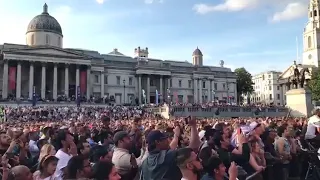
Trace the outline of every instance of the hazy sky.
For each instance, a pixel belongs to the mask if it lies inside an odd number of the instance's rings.
[[[61,25],[64,37],[64,47],[96,50],[102,53],[108,53],[116,48],[125,55],[133,56],[133,49],[139,46],[149,48],[149,57],[169,60],[190,61],[193,50],[198,46],[204,54],[204,64],[218,66],[220,60],[225,60],[225,66],[233,68],[244,67],[254,74],[261,71],[272,70],[282,71],[291,64],[296,57],[296,37],[298,37],[300,53],[302,45],[302,33],[307,20],[308,0],[171,0],[0,0],[0,43],[10,43],[25,44],[25,35],[28,24],[32,18],[42,12],[42,7],[45,2],[49,5],[49,13],[57,19]]]

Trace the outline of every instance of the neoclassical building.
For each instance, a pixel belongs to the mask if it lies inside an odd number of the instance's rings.
[[[192,63],[185,61],[177,61],[163,60],[150,58],[148,48],[135,47],[133,57],[122,54],[117,48],[107,54],[101,54],[96,51],[84,50],[68,48],[63,48],[63,31],[58,21],[49,14],[46,3],[43,7],[43,12],[32,19],[27,27],[26,38],[26,45],[11,44],[7,43],[0,45],[0,60],[1,64],[0,73],[1,94],[3,99],[10,97],[29,99],[33,98],[33,92],[43,99],[51,99],[56,100],[60,96],[64,96],[69,97],[76,96],[79,89],[81,96],[90,97],[106,97],[118,104],[125,103],[131,103],[139,100],[140,104],[144,99],[148,103],[154,103],[156,98],[156,91],[159,93],[160,101],[164,101],[168,100],[176,102],[197,102],[201,103],[215,101],[235,102],[237,98],[236,83],[236,74],[229,68],[223,67],[223,61],[220,61],[220,66],[207,66],[203,65],[203,55],[200,49],[196,48],[192,55]]]

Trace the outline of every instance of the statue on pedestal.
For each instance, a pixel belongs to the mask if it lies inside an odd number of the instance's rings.
[[[293,76],[290,78],[289,79],[290,83],[293,84],[295,89],[300,88],[304,88],[307,78],[306,80],[306,75],[307,73],[310,74],[310,72],[308,68],[302,68],[299,70],[298,66],[294,63],[295,66]]]

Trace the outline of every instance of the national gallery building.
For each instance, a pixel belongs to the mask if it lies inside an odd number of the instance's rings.
[[[54,17],[50,16],[46,3],[43,7],[43,12],[32,19],[27,27],[26,38],[26,45],[11,44],[7,43],[0,45],[0,83],[1,99],[13,98],[18,99],[33,99],[34,92],[40,99],[57,100],[61,96],[69,98],[74,97],[79,93],[82,97],[91,98],[107,98],[117,104],[142,102],[151,103],[155,103],[158,94],[159,102],[168,101],[178,102],[201,103],[215,101],[235,103],[237,98],[236,85],[236,75],[230,68],[226,68],[222,60],[218,66],[207,66],[203,65],[203,54],[197,47],[190,58],[192,58],[192,63],[185,61],[177,61],[154,59],[149,57],[149,49],[137,47],[133,51],[134,57],[124,55],[116,49],[107,54],[101,54],[96,51],[67,48],[63,48],[63,32],[59,23]]]

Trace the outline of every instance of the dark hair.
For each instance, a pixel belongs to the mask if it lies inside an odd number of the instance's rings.
[[[287,125],[283,124],[285,125],[282,125],[278,127],[277,132],[278,136],[280,136],[281,137],[285,131],[287,127]]]
[[[204,164],[204,170],[210,177],[214,177],[214,170],[219,169],[219,166],[224,163],[222,161],[220,158],[216,157],[210,157],[206,164]]]
[[[101,161],[99,162],[98,162],[94,165],[93,170],[93,176],[95,180],[104,180],[108,179],[108,177],[111,172],[114,165],[110,162],[106,161]]]
[[[223,141],[223,133],[219,131],[220,132],[216,132],[214,135],[213,139],[214,143],[217,147],[221,147],[221,141]]]
[[[66,168],[67,171],[66,176],[67,174],[67,179],[76,179],[77,177],[77,173],[78,171],[83,169],[84,164],[84,160],[88,158],[85,157],[80,155],[81,156],[77,155],[79,156],[75,156],[71,158],[68,162],[68,164]]]
[[[185,166],[185,161],[189,159],[193,150],[192,148],[180,148],[182,149],[178,149],[177,152],[177,156],[176,160],[177,162],[177,166],[183,168],[184,164]]]

